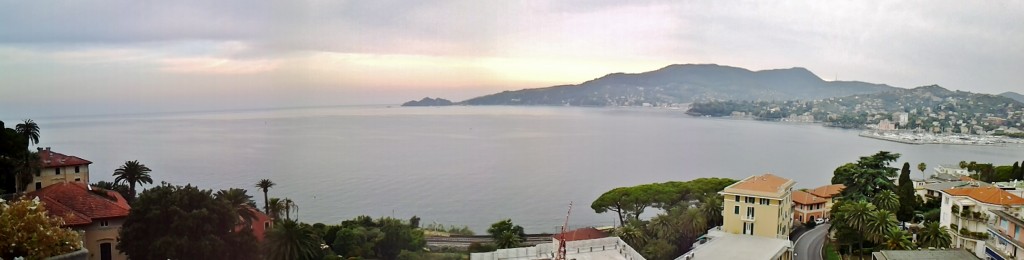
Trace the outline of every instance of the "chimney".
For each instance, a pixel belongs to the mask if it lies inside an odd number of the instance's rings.
[[[41,147],[37,147],[37,151],[40,152],[42,152],[44,149]]]
[[[46,147],[45,149],[46,151],[50,151],[51,149],[51,147]]]

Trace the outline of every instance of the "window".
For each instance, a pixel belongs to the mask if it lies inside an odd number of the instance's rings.
[[[80,171],[80,166],[75,166],[75,173],[79,173]]]
[[[740,202],[741,196],[737,196],[739,195],[735,196],[733,197],[735,197],[735,201],[738,202]]]
[[[61,169],[59,168],[55,168],[56,175],[60,175],[61,173]]]
[[[41,176],[41,169],[37,169],[35,173],[36,178],[37,177]]]
[[[39,190],[43,188],[42,187],[41,182],[36,182],[35,185],[35,190]]]
[[[740,210],[740,207],[739,206],[735,206],[734,209],[734,214],[738,215]]]
[[[99,223],[101,227],[105,227],[109,226],[109,222],[106,220],[102,220],[104,221],[100,221]]]
[[[81,178],[75,178],[76,183],[77,182],[80,182],[81,180]]]
[[[747,207],[747,212],[746,216],[751,219],[754,218],[754,207]]]
[[[755,198],[751,197],[747,197],[746,199],[746,203],[753,204],[755,203]]]
[[[770,205],[770,199],[761,198],[760,200],[760,204],[763,205]]]
[[[1020,238],[1021,230],[1020,226],[1015,226],[1015,228],[1014,239],[1015,239],[1019,240]]]

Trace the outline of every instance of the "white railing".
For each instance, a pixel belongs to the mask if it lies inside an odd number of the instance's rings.
[[[614,250],[626,260],[646,260],[633,248],[617,237],[609,237],[605,238],[575,241],[566,242],[566,249],[567,255],[580,254],[596,252],[610,251]],[[518,259],[552,259],[557,249],[555,243],[545,243],[533,247],[529,247],[502,249],[492,252],[478,253],[471,253],[470,260],[495,260]]]

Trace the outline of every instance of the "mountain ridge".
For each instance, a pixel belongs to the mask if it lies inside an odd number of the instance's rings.
[[[505,91],[469,99],[458,103],[466,105],[531,105],[584,106],[638,106],[642,105],[667,106],[698,101],[719,100],[788,100],[793,99],[808,100],[851,95],[875,93],[899,89],[888,85],[854,81],[825,81],[806,68],[800,67],[754,71],[744,68],[713,64],[672,64],[656,70],[638,73],[610,73],[600,77],[577,84],[558,85],[547,87]]]

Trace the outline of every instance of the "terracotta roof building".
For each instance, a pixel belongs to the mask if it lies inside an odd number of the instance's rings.
[[[89,259],[127,259],[127,256],[116,250],[120,228],[131,209],[126,200],[117,192],[90,187],[80,183],[70,182],[50,185],[38,190],[28,193],[29,198],[38,197],[50,215],[62,218],[65,222],[65,226],[84,233],[83,241],[89,252]]]
[[[57,183],[74,182],[85,184],[89,183],[89,166],[92,162],[76,156],[71,156],[52,151],[49,147],[44,148],[38,148],[38,153],[41,165],[41,169],[36,172],[30,185],[26,190],[29,191],[34,191]]]
[[[570,242],[568,241],[588,240],[593,239],[604,238],[609,236],[606,232],[600,231],[595,228],[591,227],[582,228],[566,232],[564,235],[565,241]],[[563,237],[563,234],[557,234],[553,236],[553,241],[557,244],[557,241]]]
[[[842,184],[833,184],[831,185],[827,185],[819,187],[809,191],[808,192],[818,197],[825,198],[832,198],[838,195],[846,186]]]
[[[822,219],[827,218],[828,210],[826,203],[830,200],[819,197],[807,192],[797,190],[792,192],[792,198],[794,205],[794,214],[793,219],[795,222],[802,223],[809,221],[813,221],[817,219]]]

